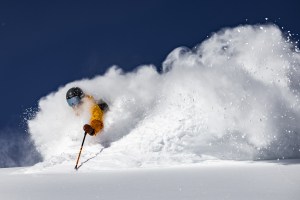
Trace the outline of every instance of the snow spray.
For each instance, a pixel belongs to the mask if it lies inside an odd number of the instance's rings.
[[[39,101],[39,110],[34,119],[28,121],[29,131],[38,150],[46,161],[54,159],[58,163],[64,161],[75,160],[82,136],[82,127],[88,120],[88,113],[78,118],[65,101],[65,95],[68,89],[75,86],[82,88],[85,93],[92,95],[97,99],[101,98],[108,102],[110,110],[105,117],[105,127],[103,133],[96,136],[87,138],[85,149],[86,153],[96,152],[99,146],[110,146],[101,153],[101,158],[93,160],[104,166],[138,166],[191,163],[212,159],[249,160],[295,158],[300,158],[300,106],[299,102],[300,88],[300,54],[296,44],[275,25],[245,25],[234,28],[227,28],[213,34],[206,40],[192,49],[180,47],[171,52],[162,65],[162,72],[158,72],[155,66],[148,65],[142,66],[131,72],[123,72],[121,68],[113,66],[104,74],[93,78],[80,80],[69,83]]]

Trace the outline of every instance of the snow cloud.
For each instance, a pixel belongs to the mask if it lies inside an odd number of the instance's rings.
[[[10,167],[25,166],[29,166],[41,161],[41,157],[34,147],[33,143],[30,139],[29,134],[18,134],[16,130],[12,130],[12,129],[7,128],[2,130],[1,129],[0,133],[2,136],[0,139],[0,158],[1,156],[0,163],[0,167]]]
[[[77,86],[82,88],[87,94],[91,94],[97,99],[101,98],[108,102],[110,109],[105,118],[105,128],[102,134],[94,138],[88,137],[85,146],[86,154],[95,152],[103,146],[108,147],[101,153],[102,157],[97,162],[102,165],[143,166],[152,165],[192,163],[210,159],[222,159],[245,160],[295,158],[300,158],[300,107],[299,103],[300,87],[300,54],[294,43],[287,38],[276,25],[260,25],[254,26],[247,25],[234,28],[227,28],[213,34],[204,42],[192,49],[181,47],[172,51],[163,63],[163,72],[159,73],[154,66],[141,66],[132,72],[124,73],[120,68],[113,66],[103,75],[99,75],[92,79],[84,79],[67,84],[39,101],[39,110],[35,118],[28,121],[29,131],[38,150],[46,161],[54,158],[58,162],[68,161],[75,158],[83,136],[82,125],[87,122],[87,118],[81,118],[75,115],[65,100],[65,93],[70,87]]]

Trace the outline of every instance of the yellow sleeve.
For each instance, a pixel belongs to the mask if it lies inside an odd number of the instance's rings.
[[[96,104],[94,105],[93,105],[91,109],[91,113],[90,124],[95,131],[95,135],[97,135],[98,134],[100,130],[102,130],[104,126],[103,123],[103,112],[97,104]]]

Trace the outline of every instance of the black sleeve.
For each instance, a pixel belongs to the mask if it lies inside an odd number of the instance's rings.
[[[98,105],[100,108],[104,113],[108,111],[109,109],[109,107],[107,103],[102,100],[101,99],[98,103]]]

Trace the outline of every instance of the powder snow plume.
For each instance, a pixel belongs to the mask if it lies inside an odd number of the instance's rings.
[[[300,158],[300,106],[299,102],[300,88],[300,54],[296,45],[286,37],[276,25],[245,25],[234,28],[227,28],[213,34],[204,42],[192,49],[181,47],[171,52],[163,63],[163,72],[157,72],[156,67],[149,65],[141,66],[134,71],[125,73],[120,68],[113,66],[103,75],[99,75],[92,79],[85,79],[72,82],[43,98],[39,102],[39,110],[35,118],[28,122],[29,131],[35,143],[45,162],[59,163],[70,160],[75,161],[83,136],[82,126],[88,121],[88,117],[77,117],[65,101],[66,90],[75,86],[81,87],[87,94],[91,94],[97,99],[102,98],[109,103],[110,109],[105,118],[105,128],[102,134],[95,137],[87,137],[85,145],[85,155],[93,155],[105,147],[100,156],[90,162],[106,167],[121,166],[129,167],[191,163],[212,159],[249,160],[293,158]]]

